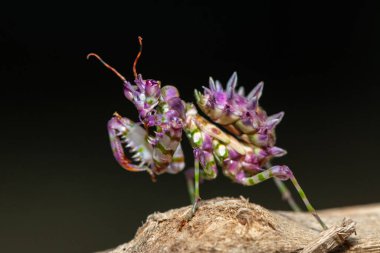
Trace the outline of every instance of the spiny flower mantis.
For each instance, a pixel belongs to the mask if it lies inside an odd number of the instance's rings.
[[[133,70],[135,79],[133,85],[116,70],[105,62],[97,54],[91,53],[86,57],[95,57],[106,67],[116,74],[123,82],[124,94],[126,98],[134,104],[138,111],[140,122],[136,123],[115,113],[108,123],[108,129],[112,150],[115,158],[122,167],[129,171],[147,171],[155,181],[156,176],[166,172],[173,174],[179,173],[185,168],[184,155],[181,147],[182,131],[187,136],[194,151],[194,168],[193,173],[186,173],[189,187],[193,203],[192,216],[195,212],[200,199],[199,190],[199,183],[200,179],[210,180],[216,178],[218,173],[217,166],[222,169],[223,174],[237,183],[247,186],[255,185],[273,177],[283,196],[295,211],[300,210],[283,181],[290,179],[304,203],[308,211],[312,213],[323,229],[327,228],[310,203],[289,167],[285,165],[270,166],[270,159],[285,155],[286,151],[276,146],[275,128],[284,116],[283,112],[268,116],[263,108],[258,105],[263,89],[263,82],[259,83],[246,97],[243,86],[236,91],[237,81],[237,75],[235,71],[224,89],[219,81],[214,81],[210,76],[209,87],[204,87],[204,93],[195,90],[196,104],[211,121],[201,116],[194,105],[183,101],[176,87],[172,86],[161,86],[160,81],[149,79],[143,79],[142,75],[137,73],[136,65],[142,51],[142,38],[139,37],[140,50],[133,64]],[[133,154],[132,159],[140,164],[135,164],[125,155],[125,148],[129,148]],[[223,127],[229,133],[223,132],[214,122]]]

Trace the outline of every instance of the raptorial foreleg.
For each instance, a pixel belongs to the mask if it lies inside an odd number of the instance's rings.
[[[166,172],[174,174],[182,170],[185,166],[183,152],[180,144],[182,136],[182,119],[178,117],[179,113],[174,110],[170,110],[165,113],[165,122],[155,122],[156,126],[155,136],[153,138],[152,136],[148,137],[148,142],[153,146],[153,152],[154,170],[156,174],[160,174]]]
[[[185,161],[183,152],[181,144],[179,144],[176,150],[173,155],[171,162],[168,167],[167,170],[168,173],[172,174],[176,174],[183,170],[185,166]]]
[[[152,161],[152,148],[150,144],[145,141],[146,133],[142,127],[128,119],[120,116],[119,114],[115,112],[113,117],[109,121],[107,126],[110,140],[111,147],[115,158],[120,165],[125,169],[129,171],[139,172],[140,171],[147,171],[152,175],[151,169],[148,167]],[[132,164],[132,162],[125,154],[123,146],[130,148],[134,155],[132,158],[136,161],[140,161],[139,165]]]

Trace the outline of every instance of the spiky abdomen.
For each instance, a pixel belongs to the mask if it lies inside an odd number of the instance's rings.
[[[198,126],[202,122],[200,118],[196,116],[196,120],[189,120],[189,123],[185,129],[188,137],[194,149],[198,149],[198,152],[201,164],[206,173],[204,175],[204,179],[211,179],[215,177],[217,173],[216,164],[222,169],[224,175],[236,182],[241,175],[247,176],[251,176],[263,171],[263,166],[272,156],[264,148],[256,147],[252,145],[241,143],[236,143],[233,136],[226,135],[221,136],[222,133],[220,129],[207,123],[214,131],[215,136],[212,138],[211,131],[207,134],[204,130],[207,128],[200,129]],[[230,136],[226,140],[225,136]],[[219,131],[219,135],[215,133]]]
[[[233,113],[228,113],[224,110],[219,109],[215,106],[214,108],[198,103],[198,105],[203,112],[213,121],[221,125],[232,134],[236,136],[247,143],[255,145],[260,147],[271,146],[275,146],[276,137],[274,128],[269,129],[265,127],[265,121],[267,118],[265,111],[259,107],[255,113],[256,118],[251,116],[254,114],[247,109],[241,107],[241,115],[237,115]],[[245,116],[247,115],[252,115],[249,117]]]
[[[273,157],[263,149],[258,147],[254,148],[247,146],[247,151],[245,155],[238,154],[235,150],[228,146],[224,148],[223,144],[219,144],[217,149],[215,150],[214,154],[217,158],[218,164],[223,169],[223,174],[231,179],[236,182],[243,176],[248,177],[255,175],[263,171],[264,165]],[[220,150],[227,150],[224,154]]]

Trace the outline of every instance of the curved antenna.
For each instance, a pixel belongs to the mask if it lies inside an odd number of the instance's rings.
[[[103,65],[109,69],[119,77],[122,81],[126,82],[126,80],[118,71],[108,64],[98,55],[94,53],[89,53],[86,58],[88,59],[92,56],[98,59]]]
[[[142,38],[143,37],[139,36],[138,37],[140,48],[138,53],[133,64],[133,69],[134,77],[137,78],[137,74],[136,67],[138,61],[142,53]]]

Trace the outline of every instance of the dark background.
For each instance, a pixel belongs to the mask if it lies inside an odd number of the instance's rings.
[[[123,97],[121,81],[94,59],[87,61],[85,55],[95,51],[132,81],[132,62],[138,50],[137,35],[144,37],[144,50],[138,69],[145,77],[159,79],[165,84],[176,84],[186,101],[193,101],[192,90],[207,84],[210,75],[225,83],[234,70],[238,71],[240,84],[249,90],[260,80],[266,81],[261,105],[271,114],[283,110],[287,113],[278,128],[278,145],[288,150],[288,155],[274,162],[290,165],[314,205],[319,209],[375,202],[379,202],[379,141],[380,21],[379,8],[373,3],[358,1],[353,4],[346,3],[306,4],[291,2],[254,1],[250,7],[236,1],[207,3],[188,1],[153,1],[122,5],[36,5],[2,6],[0,18],[1,147],[0,166],[0,252],[90,252],[115,246],[132,238],[136,230],[150,213],[187,205],[189,201],[183,174],[159,176],[157,183],[152,183],[147,174],[129,173],[121,169],[112,157],[105,124],[115,110],[137,121],[136,109]],[[243,196],[268,208],[287,209],[272,181],[253,187],[242,187],[221,176],[217,180],[201,185],[201,196],[206,199],[218,196]],[[190,167],[193,154],[185,142],[186,158]]]

